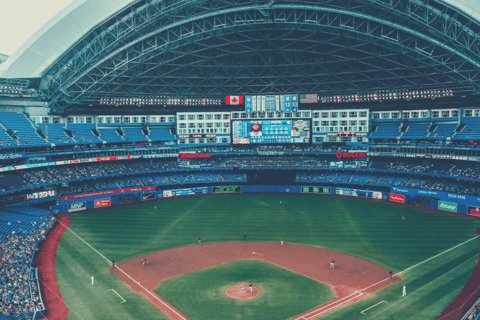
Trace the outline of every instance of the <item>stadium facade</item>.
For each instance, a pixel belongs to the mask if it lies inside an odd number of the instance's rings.
[[[53,214],[76,212],[167,197],[220,193],[306,193],[361,197],[473,216],[480,215],[480,18],[480,4],[475,0],[421,1],[405,0],[191,1],[78,0],[69,5],[0,65],[0,203],[5,213],[22,214],[25,206],[41,205]]]

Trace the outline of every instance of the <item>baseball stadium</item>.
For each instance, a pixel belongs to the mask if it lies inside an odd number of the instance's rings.
[[[215,320],[476,320],[480,319],[480,6],[479,0],[71,0],[11,54],[0,54],[0,319],[88,320],[92,319]]]

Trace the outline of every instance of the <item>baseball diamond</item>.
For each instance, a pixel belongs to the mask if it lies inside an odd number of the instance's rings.
[[[58,284],[69,310],[69,317],[75,317],[81,309],[76,291],[67,290],[65,276],[77,278],[82,289],[81,276],[71,272],[94,267],[96,277],[95,286],[102,280],[105,286],[113,287],[128,303],[106,309],[111,297],[100,297],[98,303],[89,299],[89,305],[98,305],[94,313],[103,318],[115,317],[129,310],[142,317],[156,319],[202,319],[181,301],[190,301],[188,295],[173,293],[162,296],[162,283],[196,274],[203,271],[241,261],[264,261],[332,287],[332,300],[311,306],[295,315],[286,310],[271,319],[313,319],[319,316],[326,319],[342,319],[346,316],[353,319],[364,317],[360,312],[383,300],[390,302],[373,308],[379,319],[407,319],[415,314],[434,314],[438,312],[426,306],[423,301],[445,295],[444,285],[450,286],[449,301],[453,300],[469,278],[478,256],[479,246],[477,237],[467,237],[465,229],[475,233],[477,221],[385,203],[346,198],[297,195],[282,195],[282,208],[278,209],[279,195],[222,195],[165,200],[156,202],[157,210],[149,203],[65,216],[61,220],[74,222],[69,226],[76,235],[61,227],[64,232],[58,247],[56,267]],[[185,287],[184,291],[201,290],[205,286],[187,282],[173,288]],[[399,301],[403,284],[407,284],[410,293],[406,301]],[[117,264],[113,269],[93,248],[106,257],[114,256]],[[228,286],[240,283],[226,280],[215,289],[224,293]],[[230,309],[225,306],[217,314],[241,312],[241,305]],[[418,243],[429,243],[429,254],[419,249]],[[288,240],[283,246],[277,241],[279,232]],[[195,295],[208,298],[201,305],[217,301],[208,295]],[[196,235],[202,233],[202,245],[198,247]],[[263,290],[258,298],[268,298],[270,293]],[[403,311],[403,303],[410,303],[410,312]],[[221,217],[228,217],[232,223],[225,226]],[[335,256],[335,269],[330,269],[331,258]],[[399,220],[404,213],[409,216],[407,221]],[[251,279],[247,275],[243,281],[246,286]],[[120,280],[127,285],[123,288],[116,283]],[[153,310],[150,306],[163,310],[163,314]],[[85,283],[85,290],[92,289],[90,283]],[[243,241],[243,236],[248,232],[248,241]],[[143,260],[148,259],[149,265],[142,265]],[[350,224],[343,223],[348,215]],[[252,281],[261,289],[263,284]],[[288,297],[293,302],[298,296]],[[390,269],[394,274],[390,280]],[[53,296],[45,292],[47,298]],[[61,239],[57,236],[53,242]]]
[[[2,0],[0,7],[0,279],[0,320],[173,320],[480,320],[480,0],[21,0]]]

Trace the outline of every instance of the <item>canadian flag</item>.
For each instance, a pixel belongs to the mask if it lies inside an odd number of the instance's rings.
[[[243,96],[226,96],[226,104],[229,105],[238,105],[243,104]]]

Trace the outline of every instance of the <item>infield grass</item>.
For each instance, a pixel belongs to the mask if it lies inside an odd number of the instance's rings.
[[[333,289],[327,285],[274,265],[265,261],[239,260],[230,263],[188,274],[179,276],[162,281],[160,285],[155,291],[163,298],[185,314],[189,318],[193,320],[233,320],[237,319],[268,320],[284,320],[307,311],[317,306],[335,299]],[[239,284],[247,284],[251,280],[260,290],[261,294],[255,298],[244,300],[238,300],[227,297],[224,292],[228,287]]]
[[[233,241],[242,241],[244,233],[250,241],[278,241],[283,237],[286,242],[318,246],[364,258],[394,272],[399,272],[476,236],[475,229],[480,223],[474,220],[383,203],[347,198],[305,195],[253,195],[241,194],[174,199],[109,209],[95,212],[71,215],[71,229],[109,259],[119,262],[150,252],[196,243],[196,238],[201,237],[203,243]],[[457,248],[402,274],[403,280],[359,302],[326,315],[324,319],[434,319],[457,295],[468,279],[474,267],[479,251],[478,239],[474,239]],[[109,263],[67,230],[60,243],[57,256],[57,276],[62,295],[70,310],[68,319],[167,319],[142,296],[134,293],[108,271]],[[389,301],[367,311],[367,317],[359,312],[383,300]],[[120,304],[120,299],[108,289],[115,289],[128,302]],[[403,284],[407,285],[407,299],[402,300],[401,291]],[[95,286],[91,286],[89,277],[93,274],[96,280]],[[400,220],[402,214],[406,215],[406,221]]]

